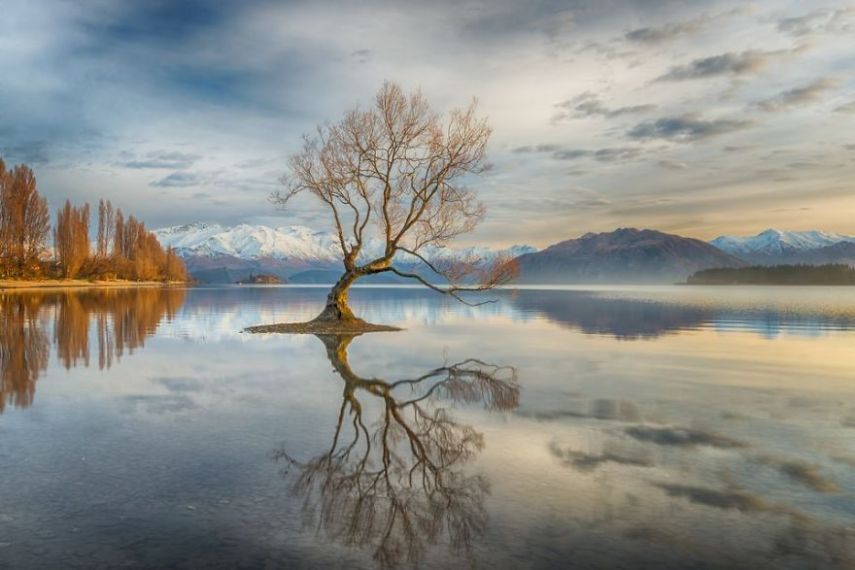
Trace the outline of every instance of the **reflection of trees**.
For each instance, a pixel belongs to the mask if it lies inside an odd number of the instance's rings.
[[[33,402],[36,381],[41,373],[46,369],[49,356],[48,339],[39,318],[42,296],[31,296],[0,296],[0,414],[8,403],[16,407],[28,407]]]
[[[90,346],[89,328],[94,316],[98,345],[99,369],[109,368],[114,360],[144,345],[145,339],[154,333],[161,320],[165,317],[171,320],[184,301],[185,291],[181,289],[161,288],[144,288],[140,289],[104,289],[70,292],[58,295],[54,338],[60,360],[67,369],[77,366],[79,360],[89,366]]]
[[[302,464],[282,450],[274,455],[288,464],[293,493],[304,497],[303,509],[306,524],[324,531],[330,538],[350,547],[372,548],[374,559],[383,566],[392,566],[403,561],[418,562],[429,546],[446,540],[454,553],[470,555],[471,540],[485,530],[486,516],[482,501],[489,489],[485,477],[463,473],[464,464],[484,448],[483,436],[472,427],[456,422],[447,410],[436,405],[443,400],[471,403],[480,402],[489,410],[510,410],[518,406],[519,392],[514,368],[493,366],[474,359],[441,366],[419,377],[390,382],[377,378],[363,378],[352,371],[346,352],[353,336],[319,336],[326,348],[328,358],[344,382],[344,391],[330,450]],[[366,424],[367,408],[377,406],[377,423]],[[408,392],[407,397],[395,392]]]
[[[61,292],[15,293],[0,295],[0,380],[0,413],[8,402],[17,407],[27,407],[32,403],[37,379],[47,367],[51,339],[46,331],[53,313],[53,339],[60,362],[68,369],[81,364],[88,366],[90,361],[90,326],[94,320],[97,337],[99,369],[110,367],[114,359],[143,345],[145,338],[153,334],[163,317],[173,318],[184,301],[185,291],[178,289],[151,288],[147,289],[105,289]]]

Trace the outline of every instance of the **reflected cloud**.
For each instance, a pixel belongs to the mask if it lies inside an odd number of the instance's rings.
[[[605,464],[611,463],[625,466],[650,467],[654,465],[653,461],[649,456],[618,449],[606,450],[598,454],[587,453],[561,447],[555,442],[551,442],[549,446],[550,453],[565,465],[572,467],[583,472],[590,472]]]
[[[392,381],[361,376],[352,369],[346,352],[354,336],[321,335],[328,359],[344,383],[342,401],[329,450],[303,463],[283,449],[274,452],[274,458],[286,464],[283,472],[293,494],[303,498],[304,524],[326,534],[330,539],[351,548],[371,550],[374,561],[385,568],[403,563],[418,564],[431,546],[445,542],[454,554],[472,559],[472,541],[485,531],[487,520],[484,500],[490,489],[485,476],[466,473],[463,466],[484,448],[484,436],[471,426],[457,422],[441,402],[482,403],[487,410],[510,410],[519,406],[519,391],[515,369],[491,365],[474,359],[443,365],[415,378]]]
[[[626,429],[625,433],[636,440],[652,443],[663,446],[687,447],[706,446],[721,448],[739,448],[748,446],[743,442],[712,432],[689,428],[669,427],[632,426]]]
[[[766,512],[778,510],[777,507],[757,496],[737,490],[728,490],[722,491],[710,488],[697,486],[665,483],[657,483],[656,486],[663,490],[668,496],[673,497],[683,498],[692,503],[724,510],[737,510],[745,512]]]
[[[836,482],[825,476],[821,473],[819,465],[805,461],[770,455],[762,455],[755,458],[759,462],[773,467],[791,480],[801,484],[821,493],[837,493],[840,489]]]

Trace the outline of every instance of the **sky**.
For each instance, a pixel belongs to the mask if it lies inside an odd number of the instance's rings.
[[[591,231],[640,226],[709,240],[720,234],[753,234],[769,227],[855,233],[855,4],[840,1],[542,0],[400,1],[0,0],[0,155],[8,164],[27,163],[35,169],[41,191],[55,210],[66,200],[96,202],[101,196],[143,219],[150,228],[197,222],[330,226],[324,212],[306,196],[279,211],[268,201],[303,135],[358,104],[367,105],[385,79],[422,91],[437,110],[447,112],[476,98],[493,128],[488,157],[493,168],[470,183],[488,208],[484,222],[460,244],[547,245]]]

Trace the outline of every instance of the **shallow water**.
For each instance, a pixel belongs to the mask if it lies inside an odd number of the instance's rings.
[[[635,287],[543,289],[498,292],[495,303],[472,309],[419,289],[363,288],[352,291],[353,305],[368,320],[405,326],[406,331],[337,339],[295,335],[250,335],[239,332],[247,325],[306,319],[320,310],[323,288],[234,287],[157,290],[0,293],[0,566],[16,568],[97,567],[494,567],[855,568],[855,291],[847,288]]]

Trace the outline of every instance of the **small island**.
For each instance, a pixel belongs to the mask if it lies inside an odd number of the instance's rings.
[[[282,280],[278,276],[270,274],[259,274],[255,275],[251,273],[247,278],[236,281],[236,284],[242,285],[249,284],[261,284],[268,285],[281,284]]]
[[[855,268],[845,264],[808,265],[799,264],[794,265],[754,266],[731,268],[715,268],[702,270],[695,273],[688,278],[686,283],[692,285],[855,285]]]

